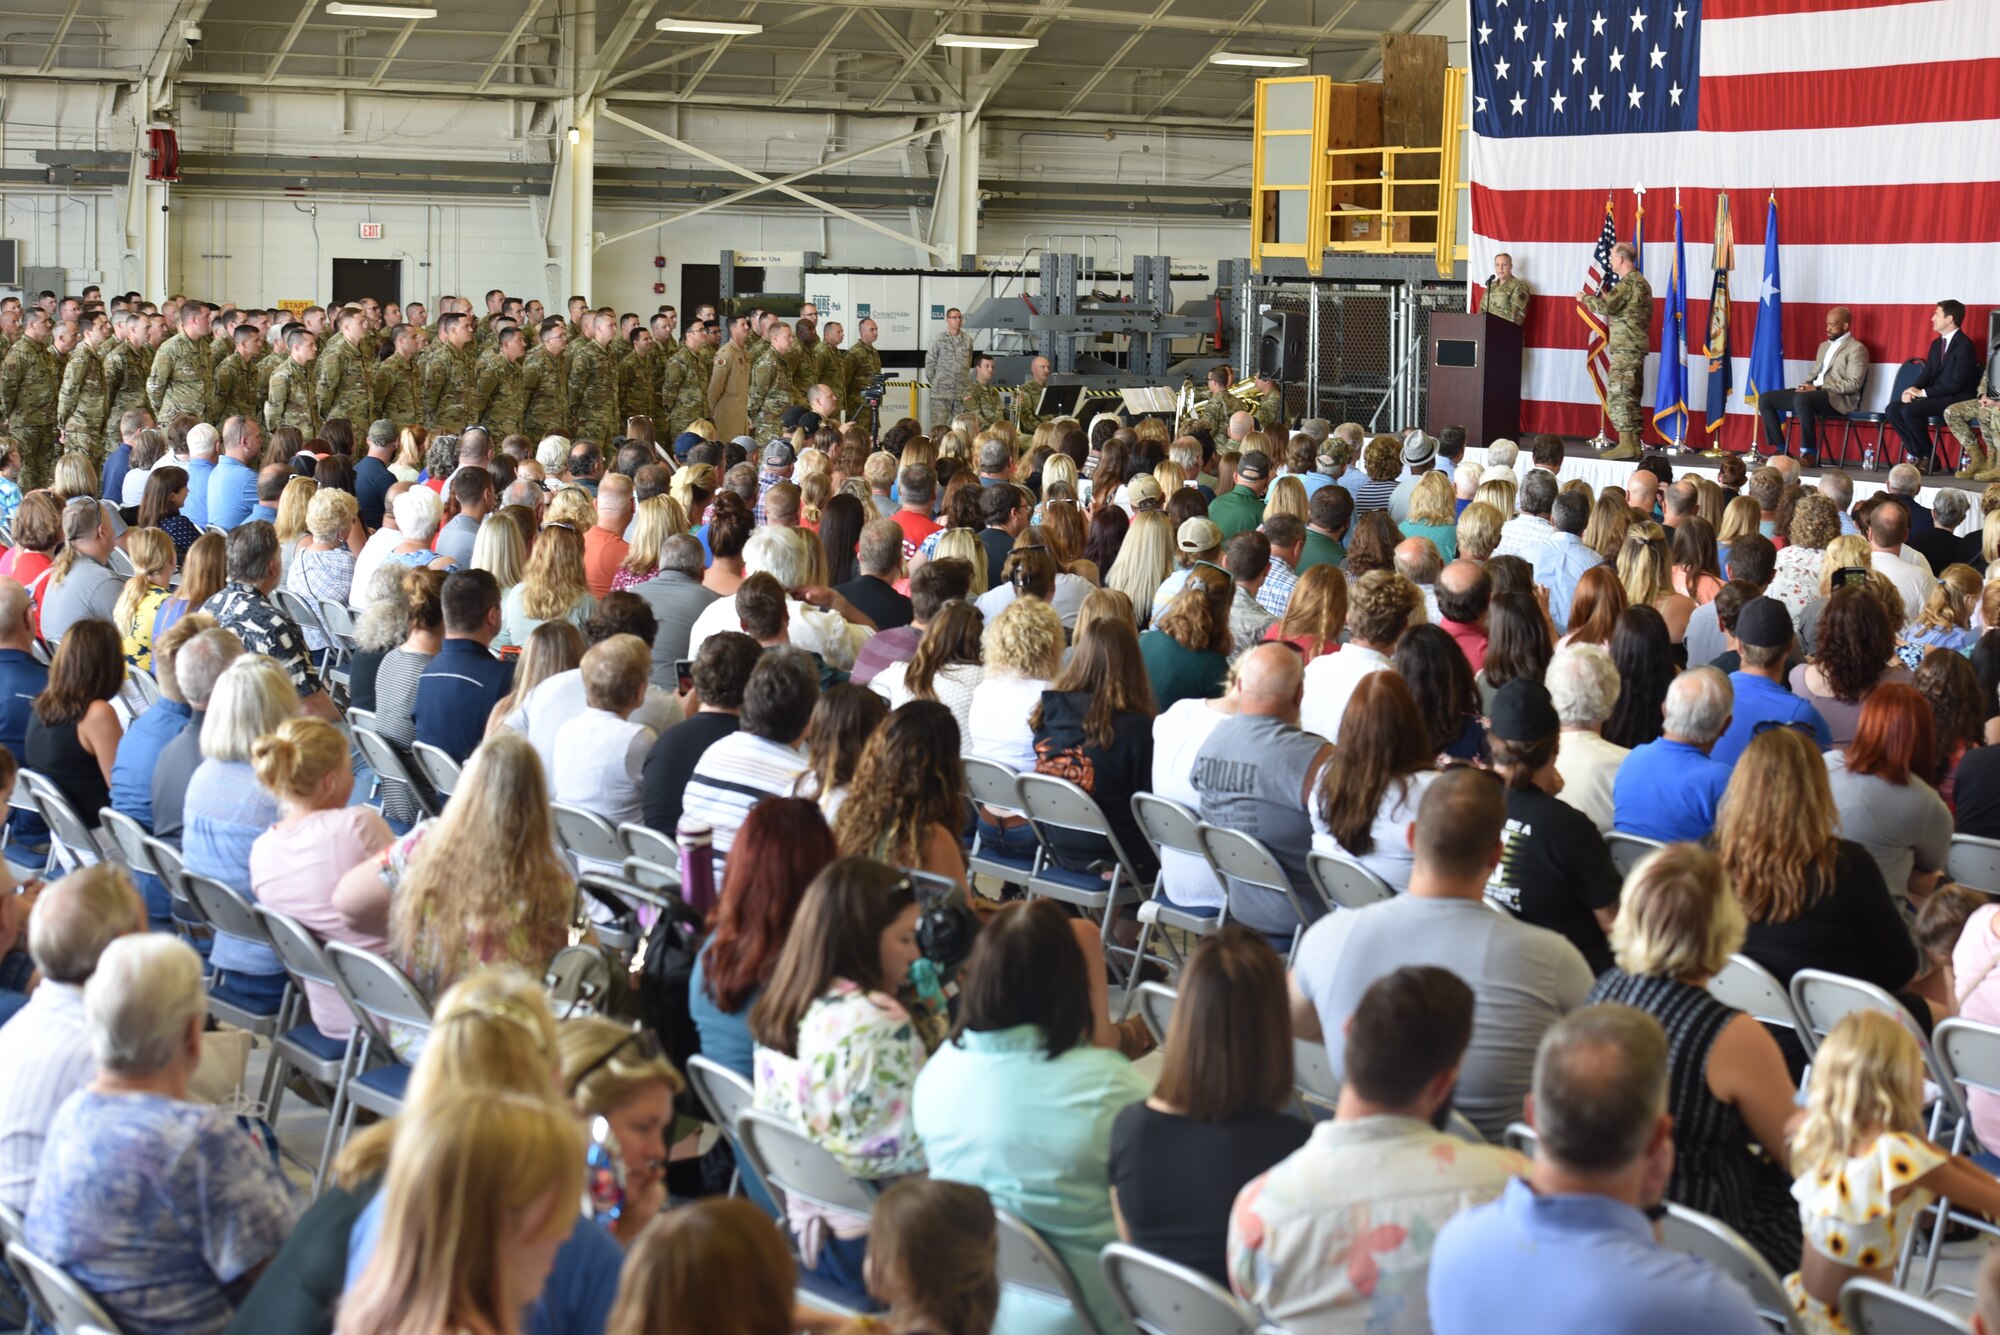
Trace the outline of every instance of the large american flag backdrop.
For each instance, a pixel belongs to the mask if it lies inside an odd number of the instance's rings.
[[[1950,296],[1967,303],[1966,332],[1983,345],[1989,309],[2000,302],[2000,0],[1471,0],[1472,122],[1470,271],[1481,284],[1503,250],[1536,291],[1525,328],[1522,429],[1588,437],[1599,429],[1599,408],[1586,365],[1587,330],[1572,299],[1589,266],[1611,193],[1620,237],[1632,236],[1636,186],[1644,186],[1644,268],[1657,294],[1644,397],[1650,419],[1678,187],[1686,233],[1688,328],[1699,349],[1708,327],[1716,193],[1726,190],[1744,238],[1761,238],[1767,198],[1779,205],[1787,387],[1809,372],[1829,305],[1847,305],[1873,363],[1865,408],[1881,409],[1899,363],[1928,349],[1931,305]],[[1745,384],[1765,264],[1761,240],[1736,246],[1729,339],[1738,394]],[[1706,362],[1688,357],[1691,441],[1705,435]],[[1754,411],[1732,396],[1721,436],[1725,447],[1748,448]]]

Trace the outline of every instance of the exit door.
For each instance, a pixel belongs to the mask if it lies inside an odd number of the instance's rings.
[[[332,263],[332,304],[336,307],[359,303],[365,298],[372,298],[382,305],[402,303],[401,259],[353,259],[335,258]]]

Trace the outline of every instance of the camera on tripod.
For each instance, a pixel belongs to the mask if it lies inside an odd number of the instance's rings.
[[[879,409],[885,397],[888,378],[887,371],[875,375],[859,391],[858,396],[861,402],[872,408]]]

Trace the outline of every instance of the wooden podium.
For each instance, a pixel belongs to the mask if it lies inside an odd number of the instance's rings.
[[[1483,446],[1498,438],[1518,439],[1520,426],[1521,352],[1522,328],[1508,321],[1481,313],[1438,313],[1431,315],[1430,330],[1427,430],[1435,436],[1447,424],[1465,428],[1468,444]]]

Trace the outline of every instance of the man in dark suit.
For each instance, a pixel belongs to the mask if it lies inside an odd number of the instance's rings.
[[[1928,466],[1931,450],[1928,420],[1954,404],[1973,397],[1980,371],[1978,350],[1959,327],[1964,315],[1964,305],[1956,300],[1944,300],[1935,305],[1931,322],[1937,337],[1932,341],[1923,367],[1912,385],[1886,409],[1887,419],[1903,438],[1906,458]]]

